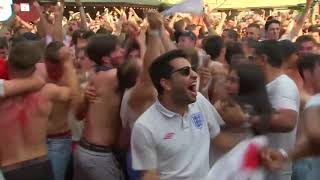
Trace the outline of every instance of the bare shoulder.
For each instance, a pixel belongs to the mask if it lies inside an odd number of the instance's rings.
[[[68,87],[60,86],[57,85],[52,83],[48,83],[41,89],[41,93],[46,97],[49,99],[60,99],[59,97],[65,97],[69,95],[70,93],[70,89]],[[61,98],[63,99],[65,98]]]
[[[97,75],[102,78],[106,79],[110,79],[117,78],[117,69],[113,68],[115,69],[112,69],[107,71],[99,72]]]
[[[117,69],[111,69],[111,70],[100,72],[95,75],[92,80],[94,81],[96,85],[101,85],[107,83],[109,85],[113,84],[117,84]]]

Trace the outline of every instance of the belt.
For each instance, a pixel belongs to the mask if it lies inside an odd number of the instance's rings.
[[[1,167],[2,171],[5,173],[9,171],[10,171],[21,168],[25,167],[30,166],[41,163],[48,161],[48,160],[47,156],[40,156],[42,157],[38,157],[33,159],[20,162],[14,164]]]
[[[96,152],[109,153],[113,152],[113,147],[110,146],[106,146],[93,144],[87,141],[86,139],[82,138],[81,139],[79,143],[79,146],[88,150]]]
[[[68,131],[60,133],[55,134],[51,134],[47,135],[47,139],[48,138],[56,139],[63,138],[71,137],[71,132],[69,129]]]

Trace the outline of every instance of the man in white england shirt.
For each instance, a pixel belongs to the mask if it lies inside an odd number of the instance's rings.
[[[299,91],[293,80],[292,80],[286,75],[281,71],[282,57],[278,42],[274,40],[261,41],[258,46],[255,48],[254,63],[258,64],[262,69],[265,75],[266,81],[267,90],[270,102],[275,110],[270,120],[269,125],[265,130],[269,139],[271,147],[276,148],[281,148],[285,150],[289,150],[294,146],[296,138],[297,124],[300,102]],[[290,163],[281,171],[275,172],[271,172],[267,174],[267,180],[291,180],[292,168]]]
[[[221,121],[221,117],[210,103],[200,94],[196,92],[197,74],[192,69],[185,53],[181,50],[173,50],[157,58],[152,64],[149,70],[150,76],[154,85],[158,92],[158,98],[154,104],[143,113],[135,123],[133,128],[131,142],[133,165],[133,169],[142,171],[141,180],[187,180],[204,179],[209,171],[209,149],[211,140],[215,143],[220,140],[219,135],[220,129],[217,121]]]

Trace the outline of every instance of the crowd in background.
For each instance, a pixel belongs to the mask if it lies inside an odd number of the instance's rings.
[[[189,13],[176,13],[170,16],[161,16],[161,9],[136,12],[133,8],[106,8],[93,16],[86,12],[80,0],[75,0],[77,12],[65,12],[64,2],[48,5],[41,5],[36,0],[31,3],[39,14],[39,19],[34,22],[27,22],[17,15],[7,22],[0,25],[0,118],[0,126],[3,130],[0,134],[0,167],[6,179],[73,179],[77,180],[122,179],[141,179],[145,180],[162,179],[203,179],[211,166],[221,157],[243,140],[259,135],[267,135],[272,148],[284,150],[296,161],[286,164],[282,170],[264,172],[267,180],[310,180],[319,178],[320,161],[316,158],[301,158],[308,154],[303,147],[311,146],[318,151],[318,124],[308,122],[320,116],[311,109],[319,106],[320,102],[315,95],[319,93],[320,39],[320,17],[315,11],[313,0],[307,0],[304,8],[300,11],[296,10],[266,11],[262,9],[232,13],[228,11],[217,11],[206,4],[201,15]],[[190,114],[190,132],[201,129],[201,136],[180,131]],[[35,94],[39,92],[47,100],[35,100]],[[19,12],[19,5],[13,4],[14,13]],[[25,121],[39,116],[43,119],[37,121]],[[181,138],[173,143],[162,142],[176,138]],[[45,160],[28,162],[46,155]],[[10,120],[19,120],[19,124],[9,124]],[[22,166],[33,168],[24,173]],[[210,147],[206,139],[214,140]],[[188,113],[200,111],[202,115]],[[41,162],[41,168],[34,167]],[[52,167],[52,172],[44,167]],[[30,142],[38,142],[37,146]]]

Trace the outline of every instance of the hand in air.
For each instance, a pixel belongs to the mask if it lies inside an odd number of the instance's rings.
[[[152,30],[161,30],[162,26],[163,26],[163,22],[162,17],[160,13],[154,10],[150,10],[147,14],[148,21],[149,25],[149,28]]]

